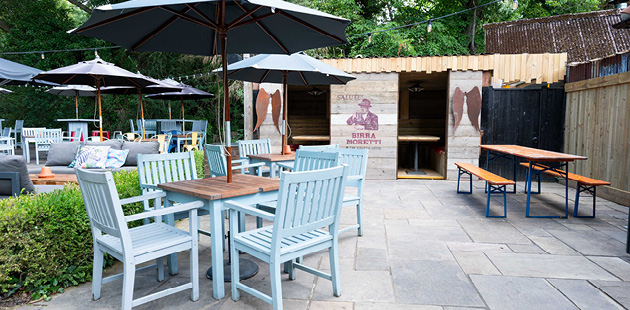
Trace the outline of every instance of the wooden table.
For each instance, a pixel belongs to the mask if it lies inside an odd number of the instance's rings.
[[[280,181],[276,179],[240,174],[233,174],[233,183],[227,183],[227,176],[185,181],[162,183],[157,186],[166,192],[165,207],[169,206],[174,202],[184,203],[199,200],[204,201],[204,208],[210,213],[211,251],[212,267],[213,289],[213,298],[218,299],[225,297],[223,262],[223,244],[222,223],[223,219],[222,212],[227,209],[224,205],[225,200],[232,200],[248,205],[276,199]]]
[[[78,183],[77,179],[75,174],[56,174],[51,178],[39,178],[37,174],[30,174],[29,177],[32,182],[36,185],[63,185],[69,183]]]
[[[482,149],[487,151],[486,171],[488,170],[490,162],[500,158],[508,157],[512,159],[514,166],[514,177],[513,179],[516,183],[516,174],[518,162],[518,158],[522,158],[529,163],[526,184],[527,199],[526,206],[526,217],[556,218],[568,218],[568,163],[577,160],[586,160],[587,158],[583,156],[562,153],[515,145],[481,145]],[[565,217],[555,216],[530,216],[531,191],[532,173],[533,172],[532,165],[537,162],[550,162],[555,164],[549,165],[551,169],[565,177]],[[513,193],[517,192],[515,183]],[[540,193],[540,184],[537,193]]]
[[[414,163],[414,168],[413,172],[417,174],[418,172],[418,161],[419,163],[418,156],[418,143],[438,142],[441,138],[436,136],[422,135],[402,135],[398,137],[398,142],[409,142],[415,144]]]
[[[291,162],[295,160],[295,152],[285,155],[277,153],[264,154],[248,155],[251,163],[263,162],[265,165],[270,167],[270,177],[275,179],[276,175],[277,163],[284,162],[282,163]]]

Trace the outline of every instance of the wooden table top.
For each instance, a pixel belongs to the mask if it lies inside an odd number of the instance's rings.
[[[280,179],[275,179],[250,175],[240,174],[233,174],[233,183],[227,183],[227,177],[225,176],[210,178],[164,183],[158,185],[158,187],[164,190],[180,193],[203,199],[216,200],[264,192],[279,190]]]
[[[298,136],[291,136],[291,139],[295,141],[330,141],[330,136],[320,135],[300,135]]]
[[[586,160],[586,157],[550,151],[516,145],[481,145],[482,149],[490,150],[517,156],[524,158],[530,161],[565,161],[569,162],[577,160]]]
[[[435,136],[423,135],[401,135],[399,136],[398,137],[398,141],[420,142],[436,142],[440,140],[440,137]]]
[[[249,158],[253,158],[255,159],[262,160],[270,162],[287,161],[295,160],[295,152],[290,154],[284,155],[279,153],[261,154],[252,155],[248,155]]]
[[[56,174],[51,178],[39,178],[37,174],[30,174],[29,177],[33,184],[38,185],[63,185],[67,183],[78,183],[77,179],[75,174]]]

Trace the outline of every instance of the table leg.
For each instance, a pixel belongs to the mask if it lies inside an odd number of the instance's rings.
[[[568,163],[566,163],[560,166],[563,167],[565,172],[565,217],[563,218],[568,218],[568,202],[569,204],[568,195],[568,186],[569,188],[568,181]],[[577,190],[579,191],[579,184],[576,189]],[[594,199],[597,197],[593,196],[593,200]]]
[[[415,146],[414,163],[414,172],[418,172],[418,144],[417,142],[413,142]]]
[[[213,297],[216,299],[222,299],[225,295],[224,280],[223,259],[223,242],[222,223],[223,219],[221,210],[222,202],[220,201],[206,201],[210,211],[211,233],[211,256],[212,266],[219,266],[219,268],[212,268],[212,276],[214,280],[212,281],[213,291]]]
[[[532,162],[530,161],[529,163],[526,183],[527,191],[526,210],[526,217],[530,217],[530,210],[531,194],[531,190],[532,170]]]
[[[276,178],[276,174],[275,172],[276,168],[276,164],[273,162],[271,162],[270,165],[270,177],[272,178]]]
[[[167,258],[167,264],[169,272],[169,275],[173,276],[178,274],[178,264],[177,253],[166,256],[168,257]],[[173,226],[175,225],[174,220],[174,215],[172,214],[168,214],[170,215],[167,215],[165,220],[166,224]],[[164,207],[167,208],[172,206],[172,202],[166,197],[164,200]],[[190,219],[188,220],[192,220],[194,219]]]

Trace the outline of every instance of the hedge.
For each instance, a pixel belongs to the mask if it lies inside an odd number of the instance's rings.
[[[62,292],[64,288],[91,280],[92,261],[93,257],[92,236],[89,222],[78,185],[69,185],[50,193],[22,196],[0,200],[0,298],[6,297],[21,289],[31,293],[34,300],[57,292]],[[125,198],[141,195],[137,170],[114,172],[114,178],[120,198]],[[142,211],[141,202],[123,206],[126,215]],[[106,260],[107,266],[113,264],[112,258]]]

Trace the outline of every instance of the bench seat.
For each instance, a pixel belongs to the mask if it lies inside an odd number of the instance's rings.
[[[472,194],[472,177],[473,175],[487,182],[488,188],[487,194],[486,217],[498,217],[503,218],[507,216],[506,185],[515,185],[515,181],[509,180],[469,163],[454,163],[458,168],[459,173],[458,175],[457,194]],[[492,193],[502,193],[504,200],[504,216],[492,216],[489,214],[490,198]],[[463,173],[470,176],[470,187],[468,192],[460,191],[460,180]]]
[[[584,218],[595,218],[596,198],[596,186],[609,186],[611,182],[591,178],[568,172],[567,175],[568,180],[577,181],[577,187],[573,217]],[[579,202],[579,197],[582,192],[587,192],[593,197],[593,211],[591,216],[581,216],[578,214]],[[537,163],[532,163],[532,169],[540,174],[541,172],[555,177],[564,178],[565,171],[559,170],[557,169],[553,170],[548,166]],[[523,162],[519,165],[529,168],[529,162]],[[540,177],[538,177],[539,187],[540,192]]]

